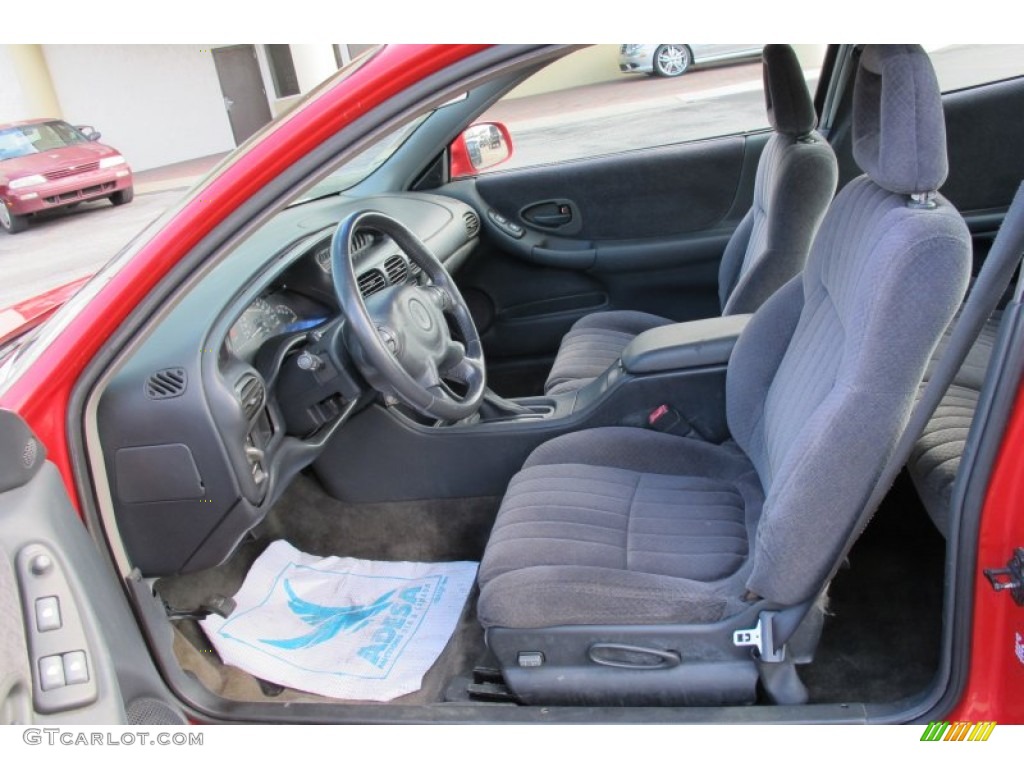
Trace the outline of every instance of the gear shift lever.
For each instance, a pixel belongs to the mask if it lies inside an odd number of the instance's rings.
[[[487,421],[499,419],[504,419],[521,415],[537,415],[531,409],[504,398],[498,395],[489,388],[485,390],[479,412],[481,421]]]

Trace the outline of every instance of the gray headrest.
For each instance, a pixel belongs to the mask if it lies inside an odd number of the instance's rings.
[[[792,48],[787,45],[772,44],[763,48],[763,71],[765,96],[768,120],[776,132],[793,136],[804,136],[816,127],[817,119],[812,99],[808,90],[803,72]]]
[[[861,56],[854,92],[853,153],[858,166],[881,187],[898,194],[928,193],[938,190],[946,178],[948,166],[944,117],[938,83],[928,55],[919,45],[867,45]]]

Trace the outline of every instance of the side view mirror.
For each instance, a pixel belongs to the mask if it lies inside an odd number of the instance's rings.
[[[450,178],[458,178],[475,175],[479,171],[499,165],[509,159],[514,152],[511,136],[506,126],[501,123],[489,122],[473,124],[450,144]]]
[[[83,134],[88,141],[98,141],[101,137],[101,133],[95,130],[93,126],[89,125],[78,125],[74,127]]]

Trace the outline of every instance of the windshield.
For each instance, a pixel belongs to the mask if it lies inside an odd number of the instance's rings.
[[[13,369],[13,362],[17,357],[17,353],[38,333],[38,326],[17,337],[0,345],[0,390]]]
[[[390,158],[413,132],[418,128],[431,113],[426,113],[372,144],[338,169],[323,179],[307,191],[297,202],[304,202],[344,191],[358,184],[367,178]]]
[[[88,141],[84,135],[67,123],[55,120],[43,123],[38,123],[13,127],[0,130],[0,161],[58,149]]]

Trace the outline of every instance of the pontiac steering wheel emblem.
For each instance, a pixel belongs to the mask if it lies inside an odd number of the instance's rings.
[[[433,326],[432,320],[428,311],[420,301],[414,298],[408,302],[408,307],[410,315],[421,328],[425,330],[431,330]]]

